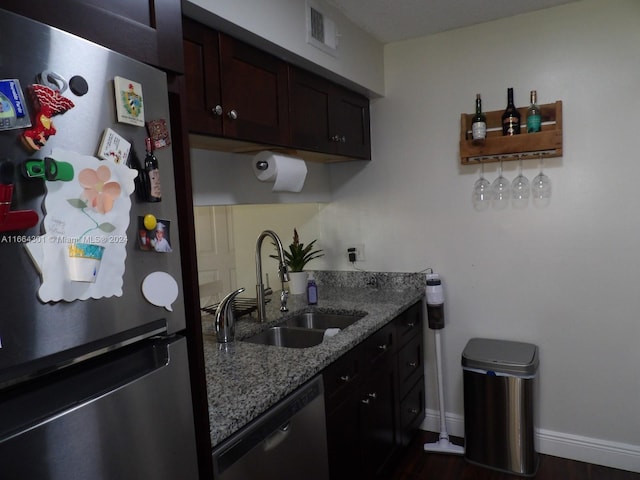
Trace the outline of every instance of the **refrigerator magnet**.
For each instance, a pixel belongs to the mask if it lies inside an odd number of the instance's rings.
[[[39,150],[44,146],[50,137],[56,134],[56,130],[53,124],[52,117],[63,113],[75,106],[73,102],[67,98],[61,95],[60,90],[55,90],[44,85],[34,84],[29,90],[33,98],[35,114],[34,125],[22,134],[22,140],[24,144],[30,151],[34,152]]]
[[[163,307],[168,311],[172,311],[172,303],[177,299],[178,293],[178,285],[173,276],[165,272],[157,271],[150,274],[143,280],[141,289],[146,300],[153,305]]]
[[[141,250],[146,251],[164,253],[172,252],[171,242],[170,221],[165,219],[157,219],[151,214],[138,217],[138,244]]]
[[[22,90],[18,79],[2,79],[0,82],[0,130],[4,130],[25,128],[31,126],[31,120],[25,102]]]
[[[141,84],[131,80],[126,79],[117,75],[114,79],[115,96],[117,117],[118,122],[125,123],[137,126],[145,126],[144,113],[144,104]]]
[[[131,148],[131,144],[116,132],[110,128],[106,128],[103,135],[98,151],[98,157],[104,160],[110,160],[117,164],[121,163],[126,164],[128,159]]]
[[[153,150],[164,148],[171,144],[168,127],[165,119],[158,119],[147,122],[147,128],[149,136],[153,144]]]

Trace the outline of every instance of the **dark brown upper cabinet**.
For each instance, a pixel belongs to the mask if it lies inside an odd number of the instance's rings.
[[[189,132],[208,135],[222,135],[222,102],[220,84],[219,40],[217,32],[187,18],[183,18],[183,45],[185,66],[186,113]]]
[[[270,54],[185,17],[183,23],[187,120],[189,132],[198,135],[192,138],[193,145],[228,151],[245,152],[274,147],[285,149],[305,158],[318,161],[334,161],[371,158],[369,102],[366,97],[309,72],[293,66]]]
[[[181,22],[181,0],[79,0],[73,0],[42,2],[34,2],[22,0],[3,0],[1,7],[8,10],[79,36],[135,59],[168,71],[183,73],[182,33]]]
[[[275,57],[249,45],[186,18],[183,25],[185,65],[189,130],[193,133],[224,136],[233,139],[284,146],[289,144],[288,77],[286,63]]]
[[[307,71],[290,66],[290,121],[292,147],[296,148],[349,157],[364,159],[371,159],[370,142],[370,123],[369,102],[367,98]]]

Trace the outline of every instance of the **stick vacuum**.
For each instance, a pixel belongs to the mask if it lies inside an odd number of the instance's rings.
[[[429,272],[426,276],[426,298],[428,325],[434,332],[436,360],[438,396],[439,401],[440,431],[438,442],[428,443],[424,443],[424,451],[428,452],[458,454],[464,454],[464,448],[450,442],[446,426],[443,376],[442,369],[441,342],[441,331],[444,327],[444,298],[442,284],[438,274]]]

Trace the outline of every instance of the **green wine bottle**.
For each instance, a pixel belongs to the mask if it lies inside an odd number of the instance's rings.
[[[527,132],[532,133],[541,131],[541,113],[540,109],[537,104],[537,93],[535,89],[530,92],[530,105],[527,111]]]

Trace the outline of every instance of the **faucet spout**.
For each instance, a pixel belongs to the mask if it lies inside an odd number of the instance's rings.
[[[285,282],[289,280],[283,248],[281,240],[275,232],[271,230],[264,230],[259,236],[256,243],[256,252],[255,256],[256,262],[256,278],[257,282],[256,286],[257,312],[258,321],[263,322],[266,320],[265,293],[262,275],[262,263],[261,252],[263,240],[268,236],[275,242],[278,253],[279,261],[279,273],[281,281]]]
[[[235,313],[233,309],[233,301],[237,295],[245,291],[245,288],[241,288],[226,295],[219,305],[216,312],[215,319],[215,327],[218,343],[226,343],[234,340],[235,332]]]

